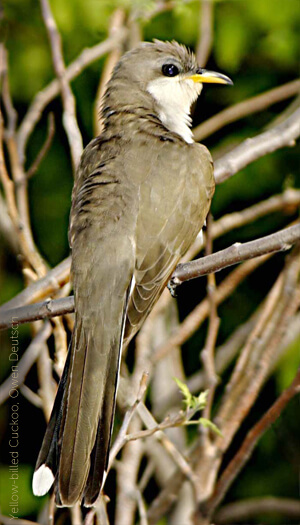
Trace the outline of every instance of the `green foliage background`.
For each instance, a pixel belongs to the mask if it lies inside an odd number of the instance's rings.
[[[195,115],[195,124],[230,105],[294,79],[298,75],[300,14],[299,0],[220,0],[215,2],[215,34],[212,54],[206,67],[224,72],[234,80],[234,88],[207,88],[199,101]],[[195,49],[199,28],[199,1],[176,1],[174,9],[147,21],[147,15],[156,2],[146,0],[52,0],[51,4],[62,38],[65,61],[67,65],[85,48],[106,39],[110,15],[118,5],[138,12],[145,39],[175,39]],[[26,166],[30,166],[45,138],[47,126],[47,112],[55,112],[56,133],[51,148],[35,176],[30,182],[30,205],[34,236],[42,253],[52,267],[69,254],[67,232],[71,190],[73,181],[68,146],[61,122],[61,102],[57,97],[47,109],[28,144]],[[2,6],[1,34],[9,53],[10,82],[14,103],[21,119],[34,95],[51,81],[54,75],[48,41],[41,16],[39,3],[35,0],[6,0]],[[244,497],[270,495],[296,498],[299,494],[300,443],[299,438],[299,401],[294,400],[278,422],[262,439],[251,461],[231,490],[226,501],[232,501]],[[281,150],[256,162],[217,188],[212,209],[215,219],[231,211],[241,209],[281,191],[288,186],[300,187],[299,147]],[[283,257],[276,256],[238,289],[237,293],[219,309],[222,322],[218,343],[222,342],[239,323],[246,319],[269,289],[282,265]],[[31,495],[29,480],[44,428],[44,421],[40,412],[22,398],[22,464],[20,475],[22,490],[21,516],[34,519],[42,503]],[[212,153],[216,155],[244,139],[259,132],[289,105],[287,101],[228,126],[205,141]],[[93,135],[92,122],[93,105],[104,60],[99,60],[82,73],[72,84],[77,103],[78,119],[86,145]],[[278,393],[289,384],[299,364],[300,340],[289,349],[265,387],[247,422],[248,427],[267,409]],[[1,302],[5,302],[22,289],[23,285],[18,263],[10,252],[5,240],[1,239],[0,255],[1,277]],[[274,214],[217,241],[214,249],[219,249],[237,240],[243,241],[272,232],[290,222],[292,217]],[[1,494],[1,512],[8,515],[7,472],[7,449],[6,445],[8,410],[6,404],[1,410],[1,429],[3,436],[3,466],[0,472]],[[190,374],[199,366],[199,349],[205,333],[200,331],[185,346],[185,368]],[[1,379],[5,378],[9,370],[9,334],[3,336],[2,350],[0,355]],[[180,314],[183,318],[193,306],[181,293],[179,302]],[[189,292],[194,288],[197,301],[204,292],[204,284],[200,282],[186,287]],[[27,326],[20,329],[23,352],[28,344],[30,333]],[[272,516],[267,523],[281,523],[277,517]],[[34,370],[29,378],[33,386],[36,381]]]

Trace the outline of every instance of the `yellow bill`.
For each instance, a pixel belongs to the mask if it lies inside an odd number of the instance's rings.
[[[217,83],[222,84],[233,85],[233,83],[231,79],[225,75],[220,73],[208,70],[202,69],[201,69],[199,73],[196,73],[187,77],[187,78],[192,80],[197,83]]]

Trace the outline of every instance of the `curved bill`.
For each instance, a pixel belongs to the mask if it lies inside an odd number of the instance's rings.
[[[201,69],[199,73],[196,73],[187,77],[187,78],[192,80],[197,83],[217,83],[222,84],[233,85],[233,83],[231,79],[225,75],[220,73],[208,70],[202,69]]]

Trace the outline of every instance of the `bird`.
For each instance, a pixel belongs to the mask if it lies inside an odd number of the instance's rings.
[[[41,497],[54,485],[56,506],[70,507],[79,502],[88,507],[94,506],[101,492],[107,469],[115,409],[122,349],[127,347],[160,296],[176,266],[201,231],[209,210],[215,187],[212,158],[205,146],[194,142],[191,127],[191,107],[200,94],[204,83],[233,84],[226,75],[199,67],[194,54],[180,43],[155,40],[142,43],[122,56],[108,81],[101,108],[103,127],[101,134],[89,143],[82,154],[74,184],[70,217],[69,238],[72,254],[71,274],[73,283],[75,307],[75,322],[66,362],[33,476],[33,493]]]

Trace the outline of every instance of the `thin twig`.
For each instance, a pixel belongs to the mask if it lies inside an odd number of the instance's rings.
[[[52,361],[49,354],[49,350],[47,345],[45,342],[41,344],[41,348],[42,347],[37,360],[37,369],[39,386],[38,393],[42,401],[42,406],[46,421],[48,422],[50,417],[54,401],[57,386],[53,380],[52,375]],[[38,325],[41,324],[39,320]]]
[[[42,401],[39,395],[32,391],[27,385],[23,384],[22,384],[19,389],[21,393],[30,403],[39,408],[42,408]]]
[[[192,410],[187,413],[181,412],[173,417],[171,418],[166,418],[162,423],[157,423],[157,422],[151,413],[147,408],[143,402],[138,407],[138,413],[146,427],[146,429],[127,436],[127,440],[131,441],[148,437],[153,435],[161,444],[168,453],[184,476],[191,481],[194,486],[196,482],[196,478],[188,462],[180,451],[175,446],[168,436],[163,431],[163,430],[184,424],[197,410]]]
[[[214,395],[218,380],[216,372],[214,354],[220,322],[220,318],[218,317],[216,299],[216,286],[215,273],[208,274],[207,285],[207,295],[209,303],[209,317],[208,330],[205,345],[201,353],[201,357],[204,367],[204,371],[206,375],[206,385],[209,391],[206,405],[204,409],[203,416],[208,419],[210,418]],[[213,250],[213,245],[211,233],[212,223],[212,216],[210,212],[207,218],[206,241],[206,256],[212,255]],[[205,434],[209,437],[209,433],[208,429],[203,429]]]
[[[138,393],[136,399],[129,409],[126,411],[121,427],[117,436],[110,451],[109,459],[109,463],[107,471],[108,473],[111,468],[113,463],[117,455],[121,449],[128,440],[126,437],[128,428],[133,415],[136,410],[138,405],[141,401],[144,396],[147,387],[148,375],[146,372],[144,372],[141,379]]]
[[[196,141],[200,141],[211,135],[220,129],[229,124],[245,117],[264,110],[270,106],[295,95],[300,91],[300,80],[298,79],[272,89],[229,107],[205,121],[193,129],[193,134]]]
[[[258,314],[259,307],[244,324],[239,325],[224,344],[217,348],[215,358],[215,364],[216,372],[219,376],[223,373],[236,356],[238,352],[241,348],[254,325],[255,320]],[[205,388],[205,375],[203,370],[199,370],[187,379],[186,383],[191,393],[197,393]]]
[[[138,490],[136,490],[136,497],[138,505],[140,521],[140,525],[148,525],[147,514],[146,505],[142,496],[141,492]]]
[[[19,226],[19,217],[14,191],[14,185],[8,174],[6,167],[3,146],[3,119],[2,114],[0,108],[0,175],[6,199],[7,206],[9,215],[17,233]]]
[[[5,244],[9,247],[10,251],[16,255],[19,253],[19,242],[16,235],[16,231],[13,223],[6,203],[0,192],[0,234],[1,238],[5,240]],[[1,170],[1,154],[0,156],[0,172]],[[0,179],[2,178],[0,173]]]
[[[11,96],[10,91],[8,79],[8,61],[7,52],[5,48],[3,43],[0,43],[0,86],[2,84],[2,92],[1,94],[6,112],[7,122],[7,126],[6,133],[11,136],[15,133],[17,121],[17,113],[13,105]]]
[[[18,386],[21,386],[33,364],[35,363],[39,355],[42,350],[44,344],[50,336],[52,332],[51,324],[47,321],[43,326],[43,327],[32,340],[28,347],[17,364],[18,378]],[[1,384],[0,389],[0,406],[9,396],[10,391],[12,388],[12,380],[11,375]],[[17,323],[16,318],[13,322]]]
[[[50,148],[55,131],[55,124],[54,117],[53,113],[49,113],[48,120],[48,124],[47,135],[43,145],[29,169],[27,170],[26,175],[27,179],[31,178],[36,172],[38,169],[40,164],[44,158]]]
[[[9,176],[6,168],[3,147],[3,123],[1,111],[0,112],[0,175],[5,194],[8,212],[13,224],[18,242],[18,246],[26,262],[36,269],[38,274],[41,276],[44,271],[44,265],[34,245],[33,241],[28,217],[27,216],[27,203],[23,207],[21,203],[27,202],[27,196],[26,187],[19,186],[18,190],[19,202],[24,213],[23,215],[25,222],[21,219],[15,196],[15,185]],[[11,142],[9,144],[13,146],[14,137],[11,137],[7,139]],[[12,149],[10,149],[10,154],[12,154]]]
[[[65,66],[63,56],[61,38],[57,28],[55,20],[52,14],[48,0],[40,0],[43,19],[46,27],[50,44],[54,69],[59,81],[61,90],[63,105],[63,124],[67,135],[70,148],[72,161],[74,170],[76,169],[83,149],[82,138],[77,122],[75,104],[75,99],[66,76]]]
[[[144,453],[144,445],[142,441],[138,441],[137,443],[128,442],[124,447],[122,451],[121,461],[116,465],[117,477],[116,503],[115,516],[115,522],[119,525],[128,525],[133,523],[137,505],[136,493],[137,491],[138,475],[141,463]],[[130,423],[129,430],[136,431],[142,427],[141,419],[134,417]]]

